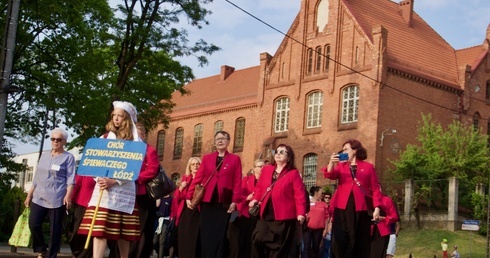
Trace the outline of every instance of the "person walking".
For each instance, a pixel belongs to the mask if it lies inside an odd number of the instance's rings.
[[[373,164],[366,162],[367,156],[367,151],[358,140],[350,139],[343,143],[341,153],[335,153],[331,155],[328,165],[322,169],[325,177],[334,180],[338,180],[338,186],[335,199],[332,203],[334,207],[332,230],[333,235],[332,240],[332,248],[331,257],[340,258],[359,258],[368,257],[370,252],[370,230],[372,221],[378,221],[380,216],[381,194],[380,186],[378,180]],[[372,202],[373,207],[372,216],[368,215],[368,201]],[[347,154],[346,159],[340,162],[339,157],[342,152],[343,155]],[[372,201],[368,199],[372,197]]]
[[[275,149],[274,161],[273,165],[264,166],[260,177],[254,190],[253,197],[248,206],[253,208],[256,204],[260,205],[260,218],[252,235],[253,248],[252,253],[253,257],[270,257],[279,258],[288,257],[295,246],[296,225],[298,221],[302,225],[305,221],[307,202],[307,195],[304,184],[299,173],[295,165],[295,157],[293,149],[289,145],[281,144]]]
[[[68,139],[68,133],[64,130],[60,128],[55,128],[51,133],[52,150],[43,152],[37,166],[31,187],[28,192],[24,203],[26,207],[31,209],[29,217],[29,226],[33,238],[32,247],[38,258],[42,258],[46,257],[53,258],[57,257],[61,244],[61,238],[63,230],[63,221],[65,214],[72,204],[71,199],[73,186],[75,183],[75,173],[76,165],[74,156],[63,149]],[[42,226],[44,220],[47,215],[49,217],[50,231],[50,238],[47,245],[45,241]]]
[[[193,209],[191,202],[196,186],[207,182],[205,189],[204,196],[200,205],[200,222],[201,258],[221,258],[226,252],[227,244],[227,240],[226,236],[231,213],[237,209],[237,205],[241,200],[241,192],[242,170],[241,160],[239,156],[228,152],[227,149],[230,143],[230,136],[228,132],[224,131],[217,131],[214,136],[216,151],[203,156],[201,164],[194,179],[191,184],[186,197],[186,201],[188,208]]]

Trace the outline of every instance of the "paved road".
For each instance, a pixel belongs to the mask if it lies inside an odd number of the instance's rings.
[[[0,243],[0,258],[14,257],[17,258],[37,258],[37,256],[33,251],[31,248],[25,248],[23,247],[17,248],[16,252],[12,252],[12,247],[10,246],[6,243]],[[64,245],[61,247],[61,251],[58,257],[71,257],[71,253],[70,249],[68,245]]]

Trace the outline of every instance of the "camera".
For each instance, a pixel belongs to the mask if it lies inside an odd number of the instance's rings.
[[[349,158],[347,153],[339,153],[338,157],[339,159],[339,161],[347,161],[348,159]]]

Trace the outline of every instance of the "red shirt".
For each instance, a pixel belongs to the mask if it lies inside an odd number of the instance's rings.
[[[318,201],[316,202],[311,202],[310,205],[310,210],[308,214],[307,215],[308,224],[308,228],[315,229],[320,229],[320,228],[324,229],[326,225],[325,223],[329,216],[329,214],[328,207],[326,203],[322,201]]]

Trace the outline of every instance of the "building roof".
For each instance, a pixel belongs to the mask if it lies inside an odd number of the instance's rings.
[[[458,64],[459,62],[460,66],[463,66],[470,65],[472,70],[472,72],[479,66],[486,56],[488,52],[487,51],[482,45],[477,45],[479,46],[476,46],[459,50],[456,51]]]
[[[405,21],[401,14],[400,5],[390,0],[343,0],[343,2],[363,30],[367,37],[372,40],[372,35],[373,28],[382,25],[388,32],[387,46],[388,61],[388,65],[394,64],[397,67],[402,67],[409,71],[413,71],[420,75],[434,76],[453,85],[459,85],[458,70],[458,65],[454,48],[450,45],[420,17],[417,13],[413,12],[411,26]]]
[[[257,96],[260,73],[260,66],[256,66],[248,68],[234,71],[227,77],[223,80],[223,74],[221,74],[201,79],[197,79],[186,85],[185,88],[190,93],[183,98],[179,92],[173,93],[172,100],[176,105],[170,115],[172,119],[177,119],[184,116],[191,115],[197,115],[215,112],[228,108],[238,108],[256,104],[257,102]]]

